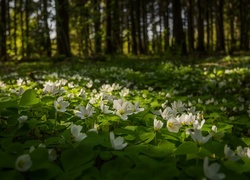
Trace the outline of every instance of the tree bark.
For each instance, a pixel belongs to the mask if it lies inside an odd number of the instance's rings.
[[[57,51],[58,55],[62,55],[66,57],[70,57],[71,55],[71,51],[69,33],[69,4],[68,0],[56,0],[56,29],[57,37],[56,35],[57,45]]]
[[[189,52],[193,52],[194,50],[194,11],[193,13],[194,9],[194,7],[193,9],[194,4],[193,0],[189,0],[185,1],[187,2],[187,10],[188,26],[188,50]]]
[[[174,44],[175,48],[180,48],[180,54],[182,54],[182,55],[186,54],[186,46],[185,35],[183,29],[182,19],[181,14],[181,10],[182,6],[181,5],[181,1],[179,0],[172,0],[173,16],[173,30]]]
[[[6,0],[1,0],[1,14],[0,31],[0,59],[2,61],[6,61],[7,59],[7,51],[6,44],[7,46],[6,40],[7,42],[6,37],[6,22],[7,24],[6,19]]]
[[[216,50],[219,51],[223,51],[224,53],[225,49],[225,45],[224,28],[224,20],[223,16],[224,0],[217,0],[216,3]]]
[[[46,55],[49,57],[51,57],[52,53],[51,48],[51,46],[50,31],[48,23],[48,12],[47,10],[48,4],[47,0],[43,0],[43,18],[44,28],[45,34],[44,41],[45,39],[44,48],[45,52],[46,50]]]
[[[205,50],[204,41],[204,12],[203,3],[205,3],[201,0],[197,0],[198,17],[197,21],[198,31],[198,40],[197,51],[202,52],[206,51]]]

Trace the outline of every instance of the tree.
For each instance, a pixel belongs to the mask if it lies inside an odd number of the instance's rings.
[[[70,57],[71,55],[71,51],[69,33],[69,4],[68,0],[55,0],[56,4],[56,33],[57,47],[57,51],[58,55],[63,55],[67,57]]]
[[[102,34],[101,29],[101,19],[100,4],[100,0],[94,0],[93,2],[95,11],[93,12],[95,12],[94,17],[94,22],[95,38],[94,36],[95,42],[95,54],[100,54],[102,50],[101,45]]]
[[[47,56],[50,57],[51,57],[52,53],[51,48],[51,46],[50,31],[48,23],[48,14],[49,16],[47,9],[48,8],[48,4],[47,0],[42,0],[43,8],[42,7],[43,14],[44,34],[44,47],[43,47],[45,51]]]
[[[203,0],[197,0],[198,17],[197,21],[198,31],[198,40],[197,51],[201,52],[205,51],[204,40],[204,11],[203,4],[204,4]]]
[[[182,10],[181,1],[179,0],[172,0],[173,18],[173,30],[174,44],[175,48],[180,48],[181,50],[180,54],[186,54],[186,44],[185,35],[183,29],[182,19],[181,14],[181,8]]]
[[[0,38],[0,60],[5,61],[7,60],[7,49],[6,44],[7,46],[6,39],[6,22],[7,24],[6,19],[6,0],[1,0],[1,14],[0,31],[0,35],[1,33]]]
[[[186,1],[187,5],[187,12],[188,28],[188,48],[189,52],[193,52],[194,50],[194,4],[193,0],[188,0]]]
[[[223,11],[224,5],[224,0],[217,0],[215,1],[216,13],[216,50],[219,51],[225,51],[225,44],[224,27],[224,15]]]

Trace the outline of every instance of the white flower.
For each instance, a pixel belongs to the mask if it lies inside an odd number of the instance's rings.
[[[128,105],[130,110],[135,114],[139,113],[140,112],[144,111],[144,108],[140,108],[139,105],[140,107],[140,103],[138,102],[134,103],[136,104],[129,103]]]
[[[17,119],[20,125],[21,125],[26,121],[28,120],[28,116],[24,115],[21,116]]]
[[[16,169],[23,172],[28,170],[32,165],[32,163],[31,158],[29,154],[22,154],[24,155],[20,155],[16,160],[15,165]]]
[[[63,101],[63,97],[59,97],[55,102],[54,100],[54,106],[57,111],[61,112],[65,112],[67,107],[69,106],[69,102],[65,101]]]
[[[60,90],[60,87],[54,83],[53,83],[49,81],[50,82],[46,82],[43,89],[44,92],[50,94],[54,95],[58,93],[63,92],[63,90]]]
[[[206,178],[208,178],[210,180],[217,180],[224,179],[226,177],[225,174],[221,173],[218,172],[220,168],[220,165],[217,163],[213,163],[209,165],[209,162],[208,157],[206,157],[204,158],[203,167],[204,173]]]
[[[110,132],[110,140],[112,147],[116,150],[120,150],[124,149],[127,145],[127,143],[124,143],[124,138],[120,136],[119,135],[116,139],[113,132]]]
[[[179,100],[179,101],[176,102],[175,100],[172,104],[171,102],[171,105],[173,110],[175,110],[180,113],[184,111],[185,109],[186,111],[185,104],[183,103]]]
[[[160,120],[157,120],[155,117],[154,120],[154,130],[156,131],[160,130],[163,126],[164,123]]]
[[[74,125],[72,122],[71,127],[71,133],[73,138],[73,142],[74,141],[78,142],[81,141],[87,137],[88,136],[84,133],[81,133],[82,127],[81,125]]]
[[[90,132],[94,132],[98,134],[98,130],[99,126],[98,124],[94,124],[94,127],[93,128],[88,130]]]
[[[81,118],[81,119],[85,119],[92,116],[93,114],[94,112],[95,114],[94,107],[92,106],[88,103],[85,108],[84,106],[79,106],[79,110],[81,111],[76,110],[75,113],[75,115]]]
[[[177,111],[173,110],[169,107],[168,107],[163,110],[165,111],[160,110],[160,112],[159,110],[160,114],[164,120],[166,120],[172,117],[175,117],[177,113]]]
[[[125,87],[125,88],[122,89],[119,93],[121,97],[124,97],[128,95],[130,90],[129,89]]]
[[[57,158],[57,154],[55,149],[48,149],[49,160],[52,161],[56,160]]]
[[[109,111],[109,106],[103,104],[103,102],[100,103],[100,107],[101,111],[105,114],[109,114],[114,112],[110,110]]]
[[[178,121],[183,125],[190,125],[194,123],[195,121],[196,116],[194,115],[191,114],[193,113],[185,114],[186,113],[183,114],[179,117],[177,117]]]
[[[199,123],[198,119],[197,121],[196,119],[193,124],[193,129],[197,130],[201,130],[205,122],[205,120],[203,120]]]
[[[203,144],[210,140],[210,138],[213,136],[210,134],[205,137],[202,135],[202,131],[198,129],[190,129],[186,132],[191,135],[191,137],[195,142],[199,144]]]
[[[178,133],[179,129],[180,127],[181,129],[182,125],[178,120],[174,118],[170,118],[167,122],[167,127],[170,132]]]
[[[131,115],[132,114],[132,110],[128,109],[128,106],[129,102],[125,101],[124,102],[121,98],[120,100],[114,100],[113,103],[113,108],[116,109],[116,112],[114,113],[120,117],[122,118],[120,119],[126,120],[128,119],[128,115]]]
[[[212,127],[212,131],[215,133],[217,133],[218,129],[217,131],[217,126],[213,125]]]
[[[224,148],[224,153],[226,157],[227,158],[232,161],[236,161],[240,159],[238,156],[236,156],[234,151],[230,149],[230,146],[229,148],[226,144]]]
[[[250,148],[246,147],[244,147],[244,149],[240,146],[238,146],[236,150],[238,156],[245,157],[246,157],[250,158]]]

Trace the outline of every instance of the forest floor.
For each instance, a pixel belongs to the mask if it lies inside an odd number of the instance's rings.
[[[48,60],[37,62],[26,62],[15,64],[7,64],[0,72],[0,176],[4,179],[115,179],[155,179],[191,179],[196,178],[239,179],[248,179],[250,171],[250,56],[229,56],[213,57],[201,59],[145,57],[107,57],[105,61],[80,60],[75,57],[62,62],[52,62]]]

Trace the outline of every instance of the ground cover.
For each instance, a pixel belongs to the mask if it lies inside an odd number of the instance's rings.
[[[250,94],[250,63],[248,57],[238,57],[234,58],[228,56],[215,61],[213,58],[193,63],[184,63],[145,60],[113,59],[106,62],[88,62],[60,63],[54,64],[48,63],[22,63],[1,74],[0,115],[0,178],[5,179],[117,179],[203,179],[247,179],[250,175]]]

